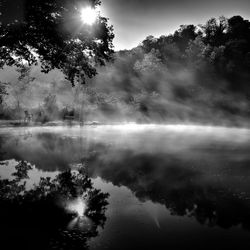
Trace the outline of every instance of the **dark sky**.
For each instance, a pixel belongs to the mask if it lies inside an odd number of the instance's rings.
[[[240,15],[247,19],[250,19],[250,0],[209,0],[205,1],[201,0],[102,0],[102,5],[101,9],[104,16],[109,17],[111,22],[114,26],[116,36],[114,41],[115,49],[129,49],[138,45],[147,35],[153,35],[157,37],[161,35],[166,35],[173,32],[182,24],[196,24],[194,25],[205,23],[210,17],[218,17],[222,15],[229,17],[236,15]]]

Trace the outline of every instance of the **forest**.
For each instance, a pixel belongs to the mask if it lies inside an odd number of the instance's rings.
[[[97,70],[98,74],[93,78],[86,78],[85,84],[78,80],[72,88],[72,81],[65,79],[63,73],[56,69],[47,74],[40,72],[41,64],[32,67],[27,64],[17,67],[4,66],[0,75],[0,120],[21,120],[25,119],[40,123],[67,119],[84,122],[95,121],[102,123],[133,122],[142,123],[174,123],[178,122],[243,126],[249,122],[250,104],[250,22],[239,15],[228,18],[224,17],[212,18],[202,25],[182,25],[173,34],[165,35],[158,37],[148,36],[136,47],[130,50],[117,51],[113,54],[113,58],[105,67],[99,66]]]

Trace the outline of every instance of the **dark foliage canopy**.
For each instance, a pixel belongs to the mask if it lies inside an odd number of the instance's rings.
[[[250,93],[249,81],[250,77],[250,22],[242,17],[240,16],[234,16],[230,18],[221,17],[217,19],[213,18],[209,19],[204,25],[197,26],[191,25],[181,25],[179,29],[173,34],[156,38],[149,36],[142,42],[141,47],[145,53],[150,53],[152,50],[157,51],[159,56],[163,63],[169,67],[173,66],[178,67],[183,66],[192,68],[194,70],[211,74],[211,70],[217,78],[218,76],[225,79],[231,84],[232,90],[238,90]]]
[[[106,61],[110,60],[113,52],[113,48],[112,41],[114,36],[112,26],[108,26],[107,19],[99,15],[94,24],[90,26],[81,22],[80,13],[81,9],[85,6],[91,6],[94,8],[101,4],[99,0],[26,0],[14,1],[0,0],[1,12],[0,19],[0,69],[5,65],[12,66],[20,66],[25,62],[31,65],[40,62],[43,72],[47,73],[53,69],[60,69],[65,75],[68,80],[74,85],[74,80],[79,80],[84,84],[86,76],[90,78],[96,74],[96,65],[104,65]]]

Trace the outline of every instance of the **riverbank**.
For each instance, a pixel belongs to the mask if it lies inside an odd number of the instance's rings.
[[[234,122],[222,123],[204,123],[189,121],[175,121],[171,120],[167,122],[163,122],[161,123],[157,122],[139,123],[131,121],[110,122],[96,121],[97,120],[81,122],[74,120],[58,120],[46,122],[42,123],[43,122],[34,122],[36,121],[25,122],[22,120],[0,120],[0,128],[11,127],[50,127],[69,126],[90,126],[113,125],[163,125],[190,126],[204,126],[211,127],[209,126],[216,127],[232,128],[245,129],[250,129],[249,122],[239,123]]]
[[[35,126],[59,126],[68,125],[72,126],[79,125],[103,125],[103,123],[96,121],[90,121],[82,122],[70,120],[60,121],[51,121],[43,123],[39,122],[32,122],[34,121],[29,122],[25,122],[22,120],[0,120],[0,128],[3,127],[23,127],[28,126],[26,127]]]

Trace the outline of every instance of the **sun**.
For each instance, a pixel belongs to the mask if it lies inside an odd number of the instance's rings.
[[[85,7],[80,10],[80,15],[82,22],[86,23],[84,24],[92,25],[96,20],[98,15],[97,11],[93,8],[89,7]]]

